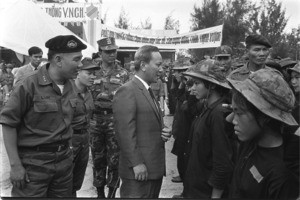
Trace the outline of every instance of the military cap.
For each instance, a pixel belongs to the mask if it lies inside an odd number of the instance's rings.
[[[264,36],[255,34],[253,35],[251,35],[247,36],[246,40],[245,42],[247,47],[251,45],[263,45],[269,48],[273,47],[272,46],[269,42]]]
[[[59,53],[68,53],[79,52],[87,48],[87,47],[83,42],[73,35],[61,35],[57,36],[48,40],[45,45],[49,50]]]
[[[282,122],[288,125],[296,126],[297,124],[291,113],[294,107],[295,97],[291,89],[282,76],[280,72],[271,68],[263,68],[249,75],[249,77],[243,81],[234,80],[227,78],[233,88],[234,88],[239,92],[252,104],[259,110],[263,113],[272,118]]]
[[[266,65],[277,70],[281,70],[281,65],[274,59],[267,59],[266,61]]]
[[[98,44],[100,49],[103,50],[111,50],[118,49],[118,47],[115,42],[115,38],[111,37],[106,37],[108,38],[104,38],[97,41]]]
[[[214,60],[204,60],[202,61],[201,61],[195,65],[191,66],[189,70],[188,71],[183,73],[184,76],[188,76],[208,81],[228,89],[231,89],[226,80],[226,71],[223,69],[219,68],[219,66],[215,65]]]
[[[232,50],[229,46],[225,45],[223,45],[221,46],[216,48],[215,51],[215,56],[231,56],[232,54]]]
[[[7,68],[11,68],[11,70],[14,66],[11,64],[7,64],[6,66]]]
[[[289,68],[287,71],[290,73],[293,71],[299,73],[300,73],[300,63],[297,63],[293,68]]]
[[[175,70],[186,70],[190,67],[191,63],[190,62],[190,58],[185,58],[187,57],[183,58],[182,58],[175,61],[174,66],[172,69]]]
[[[282,68],[288,67],[289,65],[293,65],[293,67],[296,63],[297,65],[297,61],[292,60],[292,59],[288,57],[283,59],[282,59],[277,62],[281,65]]]
[[[80,70],[92,70],[90,69],[96,70],[100,70],[100,66],[94,63],[92,58],[86,57],[82,60],[82,67],[81,65]]]

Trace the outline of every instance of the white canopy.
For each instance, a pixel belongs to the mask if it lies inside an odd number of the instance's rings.
[[[68,29],[63,26],[55,19],[50,16],[46,13],[34,3],[32,1],[24,0],[0,0],[0,23],[1,27],[0,36],[0,46],[10,49],[20,54],[28,55],[28,49],[33,46],[39,47],[44,51],[43,57],[47,57],[48,50],[45,46],[46,41],[58,35],[74,35],[87,45],[87,49],[82,52],[84,57],[91,57],[92,53],[97,52],[97,50],[87,43],[80,38]]]

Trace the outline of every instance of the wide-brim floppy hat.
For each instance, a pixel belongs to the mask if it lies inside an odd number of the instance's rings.
[[[195,78],[201,79],[210,82],[228,89],[231,89],[226,79],[226,71],[222,67],[215,65],[214,60],[204,60],[191,67],[191,70],[187,70],[189,71],[183,73],[184,76],[189,76]]]
[[[259,110],[263,113],[272,118],[291,126],[299,125],[294,118],[291,113],[294,107],[295,101],[295,97],[292,91],[281,75],[278,71],[270,68],[265,68],[257,71],[251,74],[246,80],[242,81],[233,80],[228,78],[230,85],[239,92],[251,103]]]

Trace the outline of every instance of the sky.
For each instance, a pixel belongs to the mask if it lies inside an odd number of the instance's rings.
[[[102,0],[102,19],[105,13],[107,13],[106,25],[110,26],[114,26],[114,24],[117,20],[119,16],[122,6],[128,14],[130,22],[134,26],[138,26],[142,20],[144,22],[146,18],[150,17],[152,24],[152,29],[163,29],[165,19],[168,15],[172,13],[172,18],[180,20],[180,33],[184,33],[189,32],[191,24],[191,13],[195,4],[198,6],[202,5],[203,0]],[[300,0],[276,0],[281,1],[283,6],[286,10],[286,15],[289,19],[288,23],[286,27],[285,32],[290,32],[292,28],[297,28],[300,23]],[[260,0],[251,0],[259,4]],[[220,0],[221,3],[225,3],[227,0]]]

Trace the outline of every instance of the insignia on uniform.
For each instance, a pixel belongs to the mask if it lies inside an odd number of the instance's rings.
[[[264,177],[261,175],[257,168],[253,165],[249,170],[253,176],[253,177],[259,184],[263,179]]]
[[[68,47],[71,48],[76,48],[77,47],[77,43],[73,40],[70,40],[67,44]]]
[[[112,44],[112,42],[110,38],[107,38],[107,43],[108,45]]]

